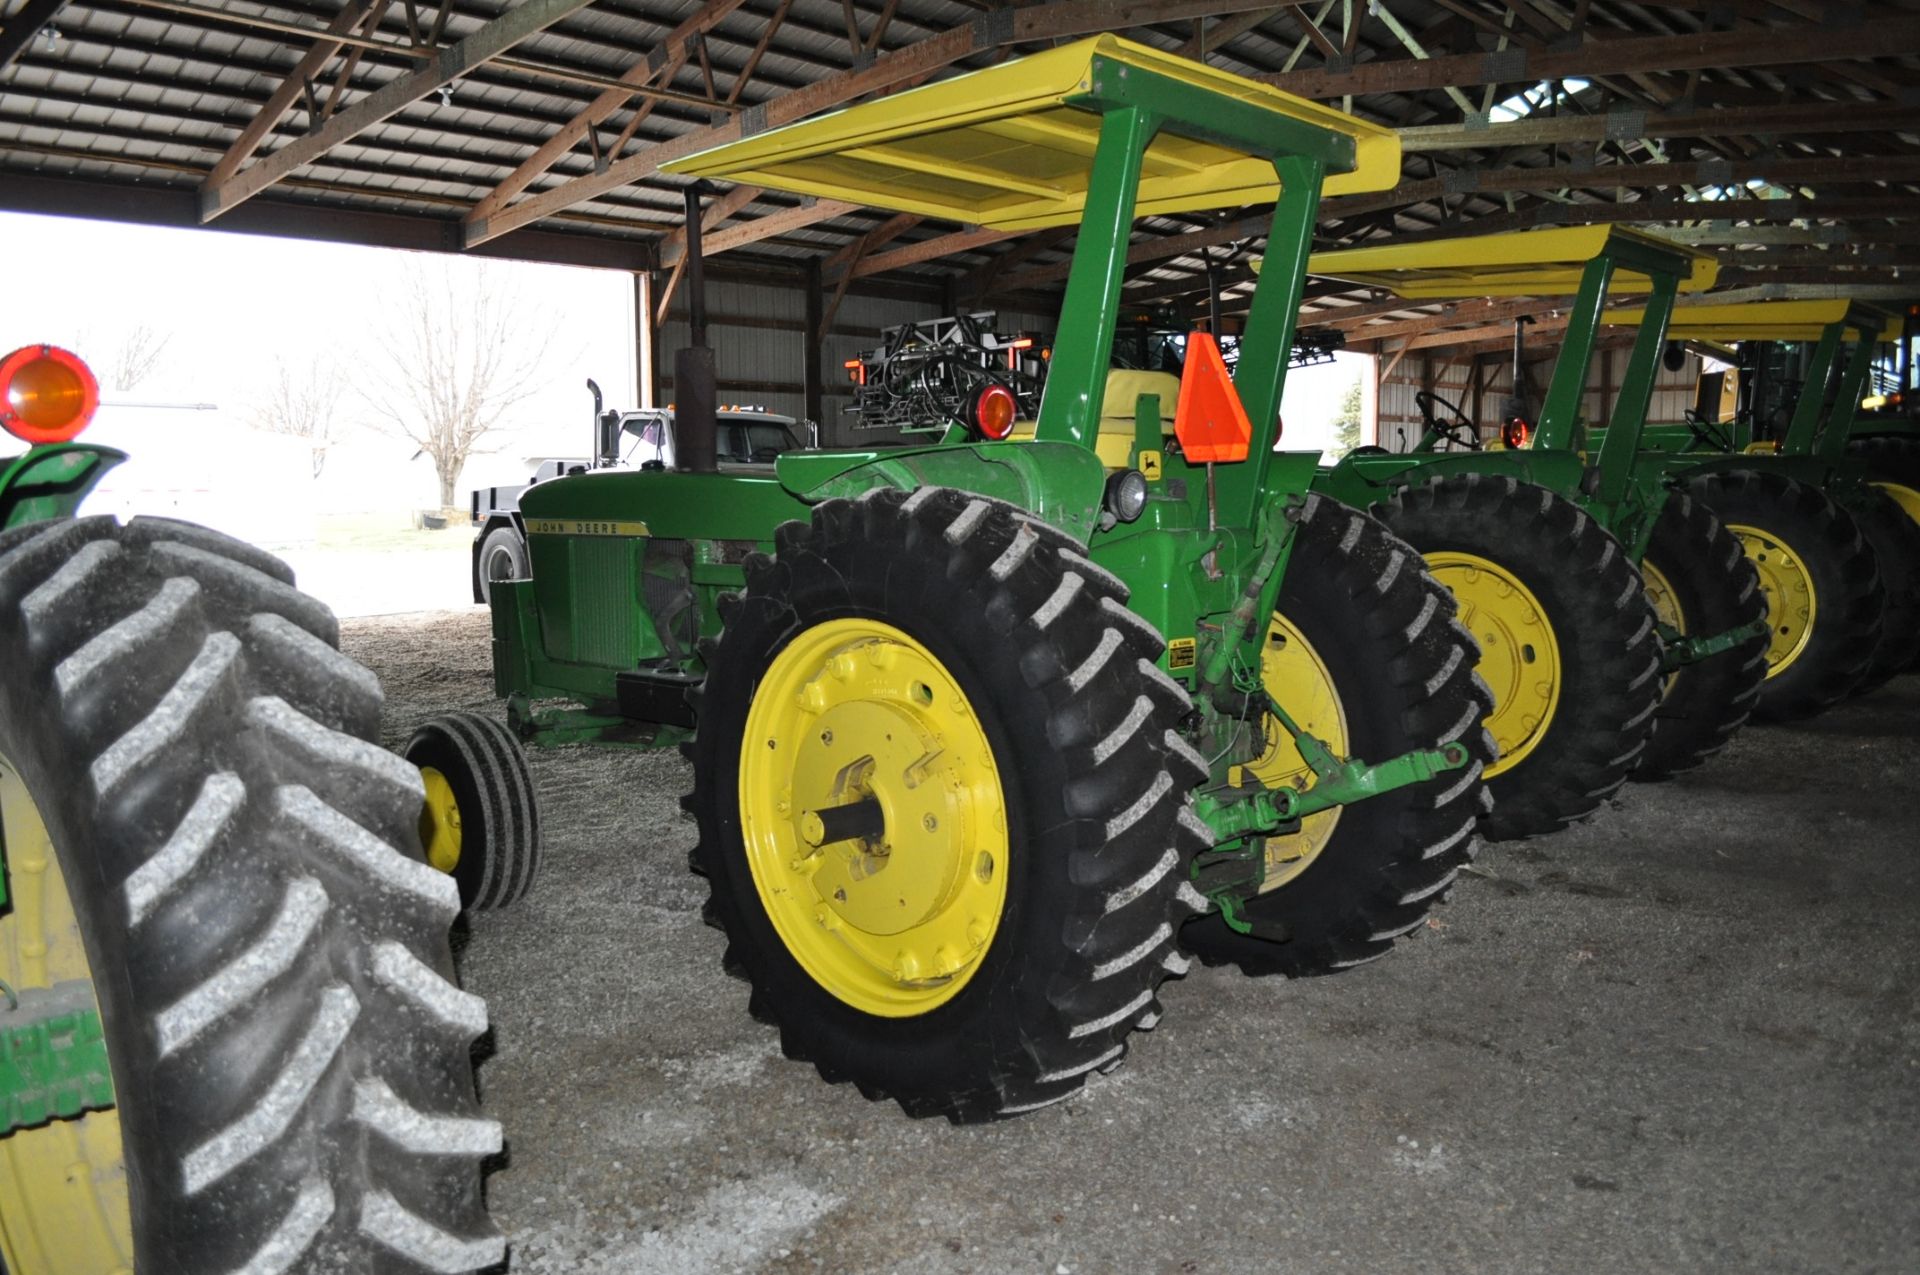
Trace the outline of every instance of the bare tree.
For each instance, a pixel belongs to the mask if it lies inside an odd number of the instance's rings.
[[[297,373],[283,361],[278,363],[275,381],[262,401],[255,404],[249,415],[256,428],[303,439],[308,443],[312,476],[318,478],[324,469],[329,449],[337,437],[339,426],[338,410],[344,383],[336,365],[329,359],[310,363]]]
[[[382,431],[414,442],[435,464],[442,507],[453,507],[459,477],[470,455],[488,450],[484,445],[513,407],[538,389],[538,372],[550,343],[551,322],[530,309],[505,273],[486,264],[475,270],[440,263],[412,265],[403,277],[401,302],[393,308],[374,359],[373,387],[364,395]]]
[[[124,332],[113,352],[108,367],[108,385],[112,390],[123,393],[132,391],[150,375],[159,364],[172,338],[171,334],[160,334],[145,323],[139,323]]]

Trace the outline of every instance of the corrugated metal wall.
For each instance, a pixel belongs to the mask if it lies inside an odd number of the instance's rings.
[[[729,281],[710,281],[707,285],[709,341],[716,351],[720,402],[761,405],[770,411],[803,418],[806,298],[801,290]],[[875,348],[884,327],[938,317],[937,307],[915,301],[851,294],[843,299],[823,346],[823,444],[857,446],[870,441],[896,441],[897,434],[859,431],[847,409],[852,403],[852,382],[843,364]],[[674,353],[688,342],[688,324],[678,296],[673,313],[660,330],[655,352],[660,374],[660,402],[673,402],[672,371]],[[1002,311],[997,325],[1000,330],[1030,329],[1051,332],[1056,316]]]
[[[1411,448],[1421,437],[1422,421],[1414,398],[1423,387],[1457,404],[1478,422],[1483,439],[1496,438],[1502,404],[1512,391],[1511,357],[1501,353],[1485,357],[1480,378],[1479,409],[1476,415],[1470,361],[1426,364],[1415,354],[1406,356],[1379,387],[1377,421],[1371,434],[1363,427],[1364,439],[1397,451]],[[1626,370],[1631,348],[1623,346],[1597,351],[1588,369],[1581,411],[1588,422],[1604,425]],[[1702,361],[1690,352],[1679,371],[1660,367],[1647,417],[1649,422],[1678,422],[1694,401],[1695,387]],[[1543,348],[1538,358],[1528,357],[1527,372],[1530,405],[1536,413],[1554,368],[1555,350]]]

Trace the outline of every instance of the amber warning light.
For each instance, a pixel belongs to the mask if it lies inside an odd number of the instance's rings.
[[[90,421],[99,404],[99,384],[83,360],[66,350],[48,344],[20,348],[0,360],[0,428],[32,445],[67,442],[78,435]]]
[[[1515,415],[1502,426],[1502,442],[1507,449],[1525,449],[1532,437],[1533,427],[1526,419]]]

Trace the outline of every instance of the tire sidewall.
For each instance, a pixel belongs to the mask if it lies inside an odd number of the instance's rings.
[[[982,1065],[1017,1066],[1023,1050],[1008,1028],[1032,1014],[1049,1012],[1044,984],[1028,977],[1030,959],[1059,943],[1061,918],[1044,915],[1034,903],[1072,885],[1064,878],[1070,852],[1086,831],[1063,810],[1058,795],[1072,778],[1053,749],[1019,744],[1047,739],[1048,699],[1025,685],[1005,636],[989,618],[987,600],[959,582],[940,579],[907,580],[875,565],[875,545],[825,558],[784,556],[774,570],[791,573],[790,608],[756,597],[747,599],[726,626],[718,662],[729,670],[752,670],[751,676],[709,680],[695,747],[696,765],[714,784],[718,854],[707,857],[718,901],[733,903],[751,941],[737,948],[754,985],[771,997],[803,1007],[780,1016],[811,1043],[808,1055],[823,1063],[840,1041],[892,1060],[886,1069],[913,1068],[935,1087],[980,1074]],[[762,906],[748,861],[739,812],[740,752],[753,695],[772,660],[805,630],[830,620],[868,618],[892,625],[925,645],[964,691],[989,740],[1006,804],[1009,840],[1005,906],[987,952],[963,989],[947,1002],[918,1016],[890,1018],[864,1013],[821,988],[791,954]],[[998,664],[970,658],[969,652],[1006,650],[1009,660]],[[1003,1009],[1010,997],[1024,1006],[1014,1014]]]
[[[500,526],[487,533],[481,542],[478,573],[482,596],[490,601],[491,585],[497,581],[490,571],[495,558],[504,555],[512,567],[512,575],[498,579],[530,579],[530,566],[525,541],[513,526]]]

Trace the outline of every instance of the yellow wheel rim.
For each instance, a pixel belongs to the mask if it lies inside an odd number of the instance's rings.
[[[752,698],[743,739],[738,792],[746,857],[762,905],[789,953],[818,985],[856,1010],[891,1018],[923,1014],[953,999],[978,970],[1004,913],[1009,851],[1006,805],[991,745],[964,691],[939,659],[917,640],[891,625],[868,619],[841,619],[806,628],[776,655]],[[826,821],[855,810],[877,813],[879,826],[871,837],[825,840]]]
[[[1806,564],[1798,553],[1767,531],[1755,527],[1729,524],[1729,528],[1739,539],[1748,558],[1755,564],[1768,607],[1771,634],[1767,657],[1769,680],[1791,667],[1804,652],[1813,632],[1818,609],[1817,592]]]
[[[1887,493],[1913,521],[1920,524],[1920,490],[1903,484],[1882,481],[1871,484]]]
[[[14,1275],[131,1275],[133,1247],[119,1115],[111,1108],[0,1137],[0,1254]],[[0,975],[16,992],[93,978],[58,858],[40,815],[16,770],[0,757],[0,835],[4,835],[12,909],[0,921]]]
[[[451,874],[457,867],[461,856],[462,832],[459,807],[450,785],[442,772],[432,767],[421,767],[420,772],[425,790],[425,801],[420,819],[420,833],[428,864],[440,871]]]
[[[1276,614],[1270,625],[1262,658],[1262,683],[1297,724],[1343,756],[1350,754],[1348,724],[1333,679],[1319,653],[1286,617]],[[1261,890],[1273,890],[1297,877],[1308,868],[1332,838],[1344,808],[1337,807],[1308,816],[1296,834],[1266,839],[1266,876]],[[1304,792],[1312,786],[1315,777],[1290,737],[1272,717],[1265,722],[1266,752],[1245,768],[1269,787],[1288,787]]]
[[[1686,617],[1671,583],[1651,561],[1643,559],[1641,569],[1645,594],[1658,622],[1683,635],[1688,632]],[[1670,692],[1676,676],[1670,672],[1663,679],[1662,698]]]
[[[1522,762],[1546,736],[1556,711],[1563,677],[1556,636],[1537,597],[1513,573],[1485,558],[1462,552],[1440,552],[1425,556],[1431,573],[1455,595],[1461,620],[1482,646],[1477,670],[1490,687],[1496,704],[1484,724],[1496,741],[1500,757],[1484,774],[1489,780]]]

